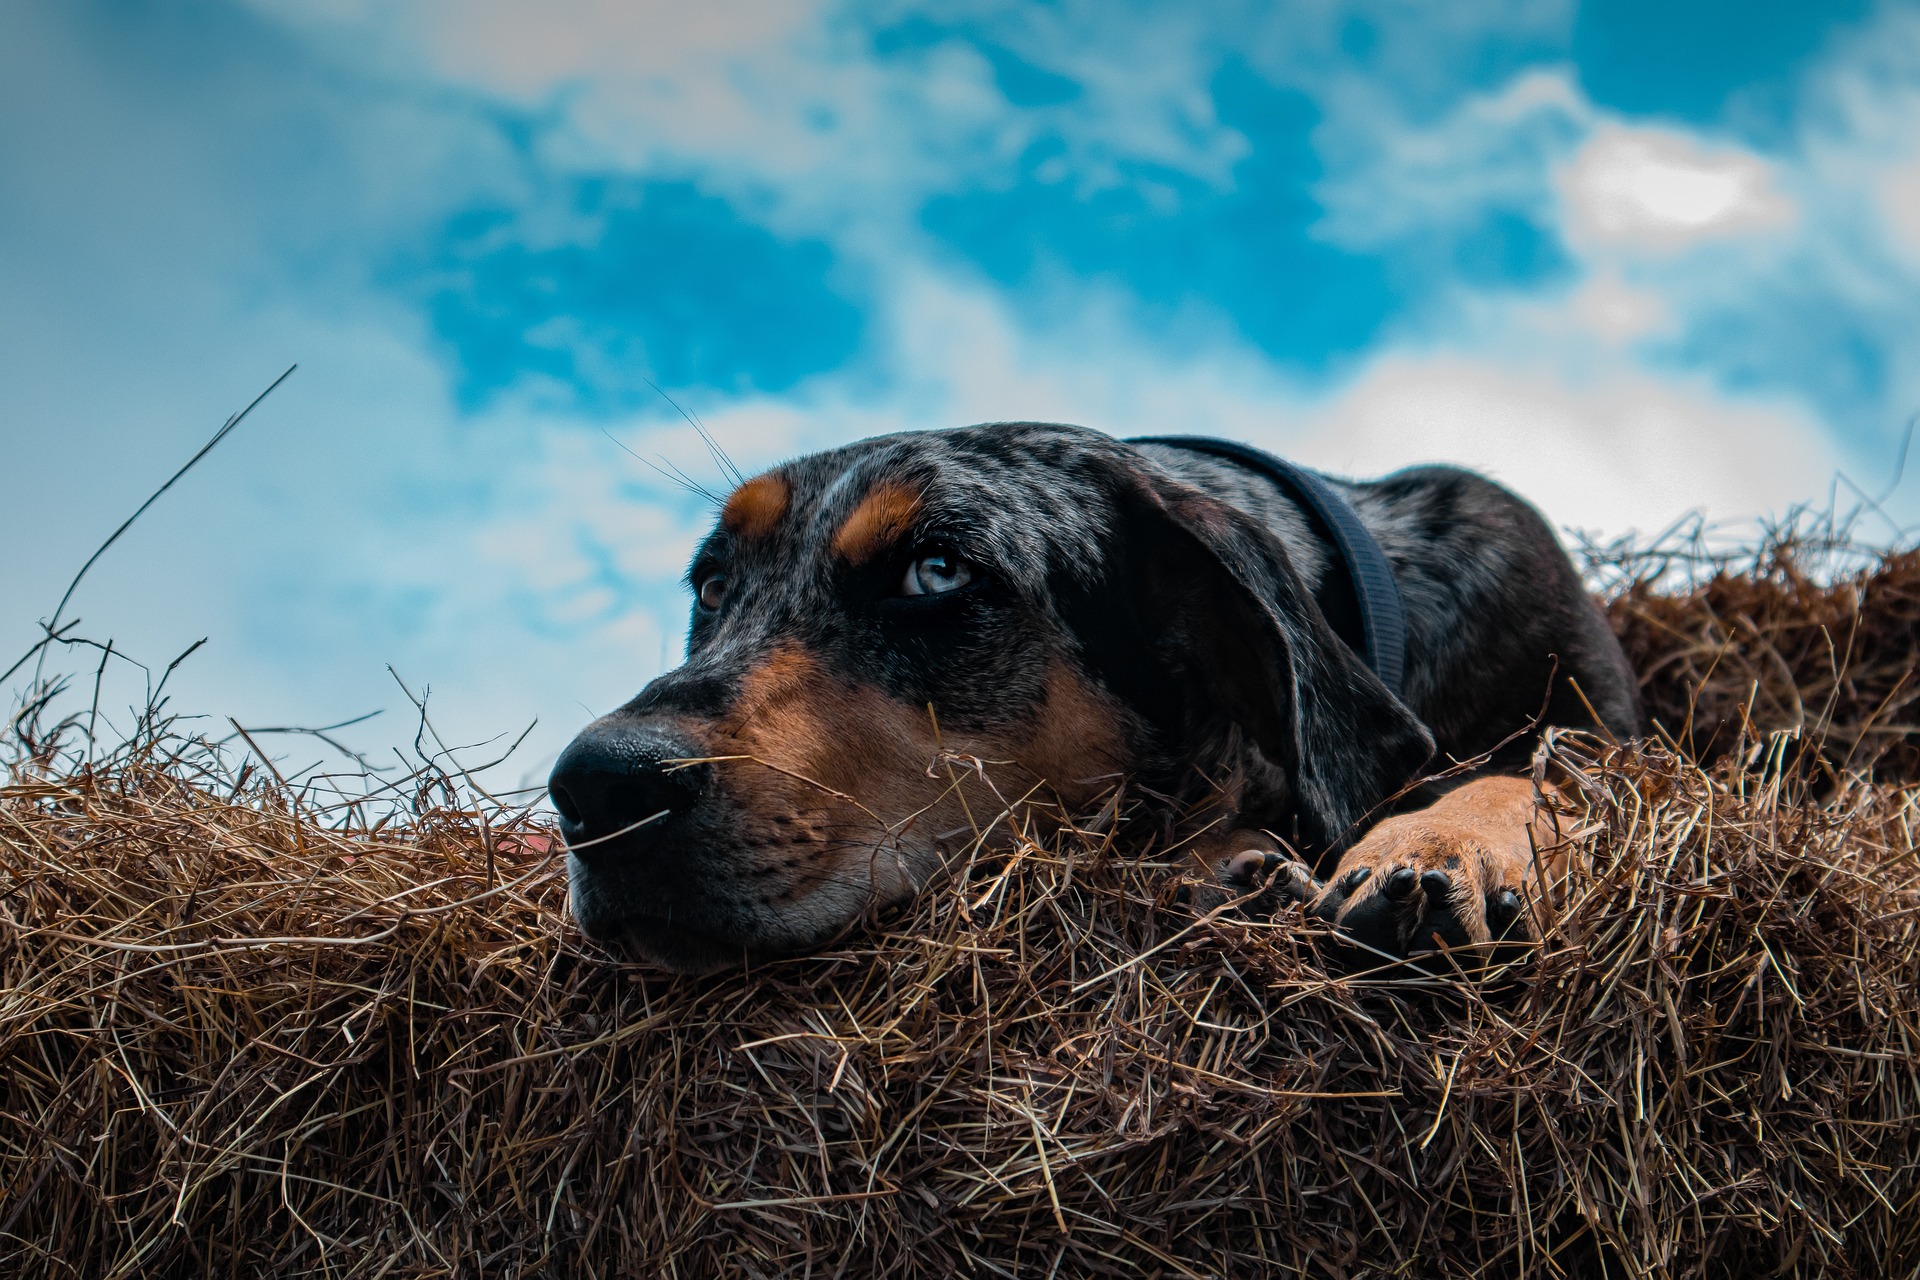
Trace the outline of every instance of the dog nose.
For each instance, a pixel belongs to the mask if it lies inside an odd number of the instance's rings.
[[[700,754],[696,747],[654,726],[612,724],[590,725],[562,752],[549,779],[549,794],[561,820],[561,832],[571,850],[588,859],[623,849],[629,851],[672,817],[691,808],[699,798],[707,767],[680,763]]]

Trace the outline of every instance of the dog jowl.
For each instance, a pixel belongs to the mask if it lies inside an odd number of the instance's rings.
[[[695,598],[686,663],[583,731],[557,761],[550,788],[568,844],[574,914],[583,930],[678,970],[699,971],[821,945],[878,907],[914,894],[1014,796],[1040,792],[1070,811],[1129,775],[1169,791],[1226,784],[1242,827],[1284,832],[1296,843],[1337,859],[1370,809],[1402,785],[1442,742],[1511,731],[1512,703],[1537,712],[1554,660],[1592,637],[1508,637],[1475,663],[1484,692],[1443,689],[1455,637],[1410,627],[1408,702],[1387,691],[1331,627],[1313,590],[1328,571],[1327,554],[1285,499],[1225,463],[1133,447],[1078,427],[1002,424],[878,438],[789,463],[743,484],[727,501],[687,574]],[[1451,499],[1427,486],[1379,507],[1382,546],[1431,542],[1429,526]]]

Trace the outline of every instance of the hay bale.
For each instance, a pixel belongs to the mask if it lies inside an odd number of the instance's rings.
[[[1711,769],[1660,746],[1621,751],[1570,738],[1555,747],[1593,863],[1533,963],[1490,985],[1330,976],[1302,919],[1193,918],[1170,902],[1179,862],[1154,849],[1163,825],[1119,796],[1096,819],[1042,838],[1031,813],[1012,852],[971,858],[940,889],[841,948],[732,975],[684,980],[621,964],[580,942],[564,920],[564,874],[550,834],[529,814],[441,801],[383,825],[323,820],[294,789],[152,734],[92,767],[23,762],[0,796],[0,1261],[9,1275],[1409,1275],[1899,1275],[1920,1266],[1920,868],[1916,790],[1835,774],[1816,797],[1783,736],[1749,739]]]
[[[1851,772],[1907,781],[1920,780],[1920,550],[1875,553],[1859,547],[1829,523],[1802,519],[1774,529],[1753,548],[1716,556],[1688,546],[1654,549],[1629,547],[1611,557],[1609,616],[1637,673],[1649,719],[1668,739],[1697,760],[1711,762],[1753,736],[1788,730],[1817,751],[1829,776]]]

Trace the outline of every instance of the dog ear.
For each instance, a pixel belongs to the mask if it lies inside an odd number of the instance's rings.
[[[1239,737],[1281,773],[1287,796],[1242,795],[1243,813],[1281,802],[1298,814],[1301,836],[1325,856],[1345,847],[1364,814],[1408,782],[1433,753],[1433,736],[1331,629],[1274,535],[1239,510],[1169,478],[1135,470],[1120,496],[1114,567],[1127,623],[1134,670],[1118,674],[1151,725],[1178,726],[1192,748]]]

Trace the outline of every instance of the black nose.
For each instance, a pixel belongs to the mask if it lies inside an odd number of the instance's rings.
[[[590,725],[562,752],[551,775],[548,790],[562,821],[562,833],[570,848],[587,859],[633,849],[643,844],[676,814],[686,811],[698,801],[707,766],[680,763],[700,754],[696,748],[665,729],[615,722]]]

